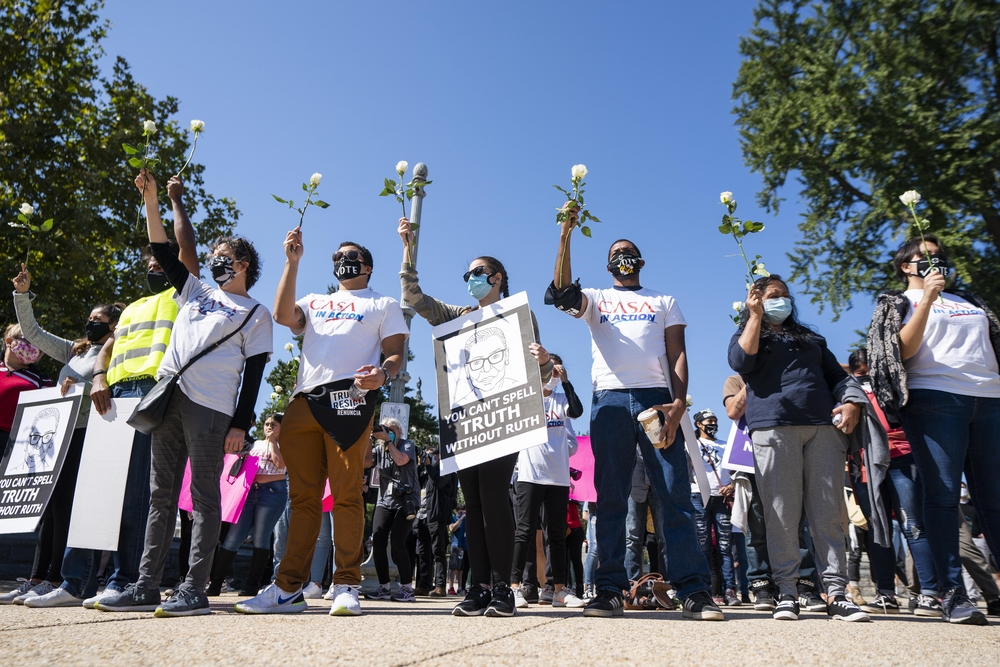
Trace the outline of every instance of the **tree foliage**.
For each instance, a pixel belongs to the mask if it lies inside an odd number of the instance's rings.
[[[145,228],[135,229],[136,210],[141,198],[133,183],[135,170],[126,164],[122,143],[140,143],[143,120],[154,120],[160,129],[156,136],[161,183],[183,165],[189,145],[188,121],[177,122],[178,100],[172,97],[157,100],[134,78],[125,59],[117,58],[108,74],[102,73],[98,63],[109,24],[99,17],[100,0],[0,0],[0,255],[5,275],[13,276],[26,254],[27,236],[9,225],[23,201],[35,206],[39,220],[55,218],[52,231],[35,239],[30,251],[36,317],[48,330],[71,339],[81,336],[87,316],[95,303],[117,301],[129,302],[147,293],[141,251],[147,242]],[[202,164],[191,164],[185,174],[185,202],[199,239],[205,242],[232,231],[239,214],[233,200],[211,196],[204,189]],[[16,322],[11,299],[0,300],[0,323]],[[164,194],[162,213],[171,213]]]
[[[930,227],[946,244],[960,280],[985,297],[995,310],[1000,304],[1000,126],[1000,3],[996,0],[760,0],[752,33],[739,43],[743,61],[733,89],[745,163],[764,177],[758,203],[777,212],[788,176],[798,179],[807,210],[799,227],[801,236],[790,256],[794,278],[820,307],[829,306],[837,317],[852,305],[852,296],[896,286],[891,267],[891,252],[906,238],[918,233],[897,196],[913,188],[921,193]]]

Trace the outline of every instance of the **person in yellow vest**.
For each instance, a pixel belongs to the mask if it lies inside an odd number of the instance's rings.
[[[102,415],[111,409],[111,398],[142,398],[156,385],[156,374],[169,342],[178,307],[174,297],[175,291],[148,247],[142,253],[147,266],[146,283],[152,295],[141,298],[128,305],[122,313],[113,338],[106,343],[96,359],[91,396],[95,408]],[[103,592],[83,601],[83,607],[92,608],[98,601],[114,602],[136,583],[143,549],[150,496],[151,436],[135,431],[126,484],[118,547],[114,560],[114,572]],[[178,177],[169,179],[167,190],[173,208],[175,241],[170,245],[193,276],[200,276],[194,230],[183,206],[183,183]]]

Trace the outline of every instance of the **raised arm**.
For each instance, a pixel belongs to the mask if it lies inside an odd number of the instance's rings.
[[[295,302],[296,281],[298,266],[304,251],[301,228],[297,227],[287,233],[284,243],[286,261],[282,275],[279,281],[274,304],[273,315],[274,321],[297,332],[303,330],[306,324],[304,312]]]
[[[167,182],[167,192],[172,204],[173,214],[173,226],[174,234],[179,246],[179,258],[191,274],[200,279],[200,264],[198,258],[195,232],[186,212],[183,202],[184,185],[179,176],[173,176]]]
[[[925,277],[923,281],[924,294],[915,308],[911,317],[902,327],[900,331],[900,347],[901,355],[904,361],[914,356],[923,342],[924,332],[932,306],[945,287],[945,279],[942,273],[934,272]]]
[[[147,232],[150,243],[168,243],[168,238],[163,226],[158,206],[158,187],[154,177],[147,169],[141,169],[134,182],[137,187],[142,194],[146,210]]]
[[[577,297],[569,292],[574,289],[579,292],[579,284],[574,285],[572,280],[571,257],[571,252],[570,248],[573,229],[578,220],[578,214],[574,209],[560,226],[560,240],[554,270],[554,276],[551,290],[553,294],[546,294],[546,303],[550,303],[578,318],[582,317],[586,312],[588,304],[588,297],[584,294],[579,294],[580,302],[576,303]]]
[[[24,338],[30,343],[38,348],[45,354],[62,363],[68,363],[72,356],[73,342],[50,333],[41,328],[34,317],[30,294],[31,274],[22,263],[20,272],[13,282],[15,288],[14,299],[15,310]]]

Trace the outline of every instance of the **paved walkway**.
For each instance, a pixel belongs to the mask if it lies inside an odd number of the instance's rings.
[[[286,616],[244,616],[232,612],[235,594],[213,599],[213,615],[180,619],[156,619],[149,613],[109,613],[74,608],[30,609],[19,606],[0,606],[0,644],[6,648],[10,665],[171,665],[192,666],[265,665],[380,667],[412,665],[449,667],[627,665],[723,665],[727,667],[750,664],[845,665],[868,667],[879,665],[940,665],[959,666],[1000,665],[1000,621],[991,617],[990,627],[960,627],[907,615],[877,618],[867,625],[832,622],[823,614],[804,613],[798,622],[773,622],[769,614],[745,608],[727,609],[727,622],[711,623],[683,620],[680,612],[626,612],[625,619],[583,619],[579,611],[533,606],[510,619],[454,618],[448,612],[456,600],[422,599],[414,604],[363,601],[364,616],[353,618],[328,616],[329,602],[312,599],[308,612]]]

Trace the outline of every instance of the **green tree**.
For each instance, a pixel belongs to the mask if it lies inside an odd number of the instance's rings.
[[[904,239],[918,233],[897,196],[913,188],[922,194],[930,227],[946,244],[959,277],[997,308],[1000,304],[1000,164],[1000,3],[996,0],[761,0],[750,36],[741,39],[740,50],[744,58],[733,90],[746,165],[764,177],[758,203],[777,213],[788,176],[798,179],[807,209],[799,226],[801,235],[791,254],[792,276],[820,307],[829,306],[836,317],[851,307],[853,294],[872,296],[881,289],[900,286],[892,274],[890,254]]]
[[[109,23],[99,17],[100,0],[0,0],[0,224],[0,251],[4,273],[12,277],[25,257],[27,236],[9,225],[23,201],[35,206],[38,220],[55,219],[53,230],[36,238],[30,249],[36,315],[45,328],[71,339],[80,336],[93,303],[115,301],[129,302],[147,293],[140,252],[147,243],[145,228],[134,228],[139,194],[133,182],[135,170],[127,165],[122,143],[141,144],[142,120],[154,120],[160,129],[154,138],[161,161],[157,173],[162,184],[183,165],[189,148],[188,121],[177,122],[178,100],[172,97],[157,100],[133,78],[126,61],[119,57],[108,74],[101,73],[98,62]],[[232,231],[239,215],[233,200],[211,196],[204,190],[203,165],[192,163],[185,172],[185,202],[199,240],[205,242]],[[16,322],[11,299],[0,299],[0,323]],[[171,212],[164,191],[162,212]]]

